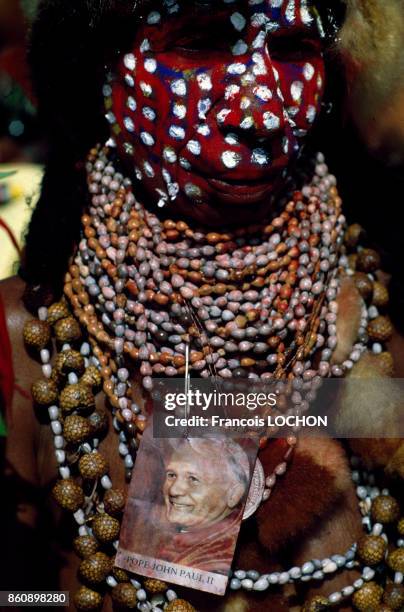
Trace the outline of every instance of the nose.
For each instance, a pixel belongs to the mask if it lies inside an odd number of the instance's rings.
[[[182,496],[187,494],[187,487],[186,482],[182,479],[177,477],[174,481],[169,488],[169,495],[176,497]]]
[[[215,106],[217,125],[225,132],[233,131],[244,134],[246,139],[271,139],[284,133],[286,124],[284,102],[280,88],[278,75],[268,55],[263,51],[256,51],[244,57],[244,61],[236,61],[227,67],[227,82],[222,99]]]

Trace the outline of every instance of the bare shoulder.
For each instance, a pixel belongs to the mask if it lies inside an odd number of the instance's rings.
[[[23,280],[17,276],[16,276],[0,281],[0,296],[5,306],[7,322],[10,334],[14,333],[27,318],[29,318],[29,314],[25,308],[22,299],[25,287],[25,284]]]
[[[6,322],[11,345],[14,380],[14,387],[12,403],[7,410],[7,424],[8,434],[6,444],[6,459],[8,467],[14,478],[22,478],[32,484],[37,484],[37,452],[41,435],[41,428],[36,418],[33,408],[30,390],[34,380],[41,377],[41,366],[26,351],[23,340],[23,324],[33,316],[25,309],[22,299],[25,287],[24,281],[17,277],[13,277],[0,282],[0,296],[5,308]]]

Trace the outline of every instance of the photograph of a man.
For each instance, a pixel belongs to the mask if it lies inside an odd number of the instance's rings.
[[[130,487],[120,538],[120,544],[116,559],[119,566],[152,577],[170,580],[179,584],[220,594],[225,590],[242,519],[256,457],[256,444],[246,439],[239,440],[223,437],[163,439],[154,438],[148,428],[143,437]]]
[[[165,463],[165,479],[163,490],[167,521],[176,525],[183,531],[189,531],[210,526],[222,521],[235,511],[245,497],[250,478],[248,458],[240,446],[231,440],[199,439],[182,440]]]

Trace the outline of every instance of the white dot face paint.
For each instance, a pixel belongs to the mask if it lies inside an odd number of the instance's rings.
[[[155,59],[149,58],[150,59],[146,59],[144,63],[145,70],[150,73],[154,73],[156,71],[157,67],[157,63]]]
[[[131,53],[126,55],[125,54],[123,62],[125,67],[129,70],[132,71],[134,71],[136,67],[136,61],[135,56]]]
[[[197,75],[197,80],[199,87],[202,91],[210,91],[212,88],[212,84],[211,77],[207,74],[204,73],[202,74]]]
[[[292,98],[295,102],[299,102],[301,98],[303,90],[303,83],[300,81],[294,81],[291,86],[291,94]]]
[[[238,12],[236,12],[232,14],[230,18],[231,22],[236,30],[240,32],[244,29],[246,25],[246,21],[245,17]]]
[[[152,0],[137,30],[133,48],[121,58],[117,72],[120,80],[111,75],[109,89],[104,88],[104,95],[110,99],[107,109],[119,152],[127,156],[131,169],[137,168],[149,197],[181,213],[193,215],[204,223],[209,221],[197,211],[216,213],[215,202],[222,199],[229,206],[237,193],[242,200],[243,190],[230,188],[238,182],[244,186],[256,180],[264,184],[267,176],[271,186],[261,192],[269,195],[276,176],[281,175],[300,144],[300,140],[316,119],[323,88],[323,60],[316,44],[304,46],[296,59],[281,55],[289,37],[297,29],[305,38],[318,37],[317,26],[311,14],[311,0],[218,0],[209,4],[184,0]],[[214,178],[229,180],[228,194],[223,186],[216,188]],[[212,31],[212,46],[208,41]]]
[[[174,94],[180,96],[185,96],[187,92],[187,88],[186,83],[184,79],[176,79],[178,80],[174,80],[171,84],[171,89]]]
[[[241,155],[238,153],[234,151],[224,151],[222,155],[221,156],[222,161],[226,168],[227,168],[231,169],[237,167],[241,160]]]
[[[201,151],[201,145],[198,141],[194,140],[190,140],[187,145],[187,148],[192,154],[197,156],[200,155]]]
[[[180,119],[184,119],[187,113],[186,106],[182,104],[175,103],[173,107],[173,114]]]

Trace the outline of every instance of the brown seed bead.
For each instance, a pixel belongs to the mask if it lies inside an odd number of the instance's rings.
[[[330,609],[329,603],[326,597],[320,596],[316,596],[309,601],[305,603],[302,609],[302,612],[321,612]]]
[[[86,534],[85,536],[79,536],[74,539],[73,544],[74,549],[77,555],[83,559],[87,558],[96,553],[99,548],[99,544],[95,538]]]
[[[107,411],[103,408],[99,408],[88,417],[93,433],[95,437],[100,437],[108,430],[109,424],[109,420]]]
[[[373,287],[373,304],[379,308],[387,307],[389,300],[389,293],[387,288],[383,284],[376,280]]]
[[[50,325],[54,325],[58,321],[64,318],[68,318],[71,314],[67,305],[66,302],[60,301],[62,302],[57,302],[51,305],[48,310],[48,321]]]
[[[385,316],[379,316],[369,322],[367,330],[369,335],[370,339],[376,342],[385,342],[392,336],[393,332],[393,328],[391,322],[389,318]]]
[[[347,229],[345,236],[345,243],[350,249],[354,249],[358,244],[360,240],[363,233],[363,228],[358,224],[351,224]]]
[[[398,502],[391,496],[381,495],[374,500],[372,504],[371,511],[371,516],[374,521],[384,524],[394,523],[399,517],[400,510]]]
[[[57,402],[58,398],[58,390],[57,386],[53,380],[47,379],[39,379],[33,383],[31,388],[31,392],[33,400],[37,405],[42,406],[49,406]]]
[[[375,250],[366,248],[358,252],[357,265],[357,269],[366,273],[376,272],[375,271],[380,268],[381,262],[380,256]]]
[[[360,272],[356,272],[352,277],[353,280],[356,287],[363,299],[367,301],[371,299],[373,294],[373,283],[366,273]]]
[[[129,581],[129,577],[128,573],[124,570],[118,567],[113,567],[111,571],[111,573],[116,580],[121,583]]]
[[[115,518],[105,513],[101,514],[98,514],[92,522],[91,525],[93,532],[95,536],[100,542],[105,543],[113,542],[119,536],[120,526],[119,521]]]
[[[176,599],[172,601],[164,608],[165,612],[196,612],[196,610],[190,603],[185,600],[180,599]]]
[[[71,479],[58,480],[52,491],[54,497],[59,505],[63,508],[72,512],[76,512],[81,507],[84,502],[84,494],[82,488]]]
[[[51,337],[51,330],[50,325],[46,321],[42,321],[38,319],[33,319],[25,323],[23,330],[23,338],[26,346],[34,349],[39,351],[45,348],[49,344]]]
[[[393,610],[402,610],[404,607],[404,584],[399,584],[389,583],[385,588],[383,596],[383,602],[389,606]]]
[[[109,469],[109,465],[107,461],[102,454],[97,451],[85,454],[80,458],[78,466],[81,474],[83,478],[90,480],[94,480],[103,476],[107,473]]]
[[[72,372],[76,373],[77,375],[81,375],[84,371],[85,366],[84,363],[84,357],[77,351],[69,349],[61,352],[57,356],[55,363],[55,369],[59,371],[61,374],[66,375]]]
[[[91,584],[97,584],[103,582],[111,570],[111,560],[105,553],[97,552],[82,561],[79,568],[79,572],[83,580]]]
[[[374,582],[369,582],[354,594],[352,598],[352,602],[355,608],[361,612],[371,612],[381,601],[383,591],[382,587]]]
[[[85,441],[90,435],[92,431],[92,428],[89,420],[81,416],[77,415],[71,415],[66,417],[64,424],[63,434],[66,441],[73,444],[79,444]]]
[[[358,554],[363,563],[370,566],[376,565],[382,561],[383,561],[387,548],[387,545],[383,538],[379,536],[367,535],[361,538],[358,544]]]
[[[103,602],[103,598],[101,594],[85,586],[81,586],[75,594],[73,599],[75,605],[78,610],[83,612],[88,611],[97,610],[101,609]]]
[[[136,598],[137,591],[133,585],[129,582],[125,582],[117,585],[113,588],[111,592],[111,596],[115,606],[119,609],[135,609],[137,605],[137,596]]]
[[[94,396],[91,390],[88,386],[81,383],[69,385],[62,390],[59,400],[61,409],[65,412],[70,412],[79,408],[88,409],[94,407],[95,399],[94,401]]]
[[[399,534],[399,535],[404,536],[404,518],[401,518],[398,522],[397,526],[397,530]]]
[[[106,491],[104,495],[104,505],[105,511],[109,514],[113,516],[120,515],[125,507],[125,501],[126,501],[124,492],[120,489],[115,489],[113,488]]]
[[[168,585],[164,582],[160,580],[154,579],[149,578],[149,579],[144,580],[143,585],[146,590],[151,594],[156,594],[164,592],[168,587]]]
[[[96,366],[90,366],[86,368],[86,369],[83,375],[79,381],[91,387],[95,391],[100,391],[102,383],[102,378],[100,373]]]
[[[75,318],[71,317],[66,317],[68,318],[60,319],[54,326],[56,339],[61,343],[69,343],[74,342],[80,339],[81,335],[81,330],[79,325]]]
[[[356,253],[348,255],[348,265],[351,270],[355,271],[356,269],[357,258],[357,254]]]
[[[390,553],[387,558],[387,562],[389,566],[393,571],[397,572],[404,573],[404,548],[398,548]]]

